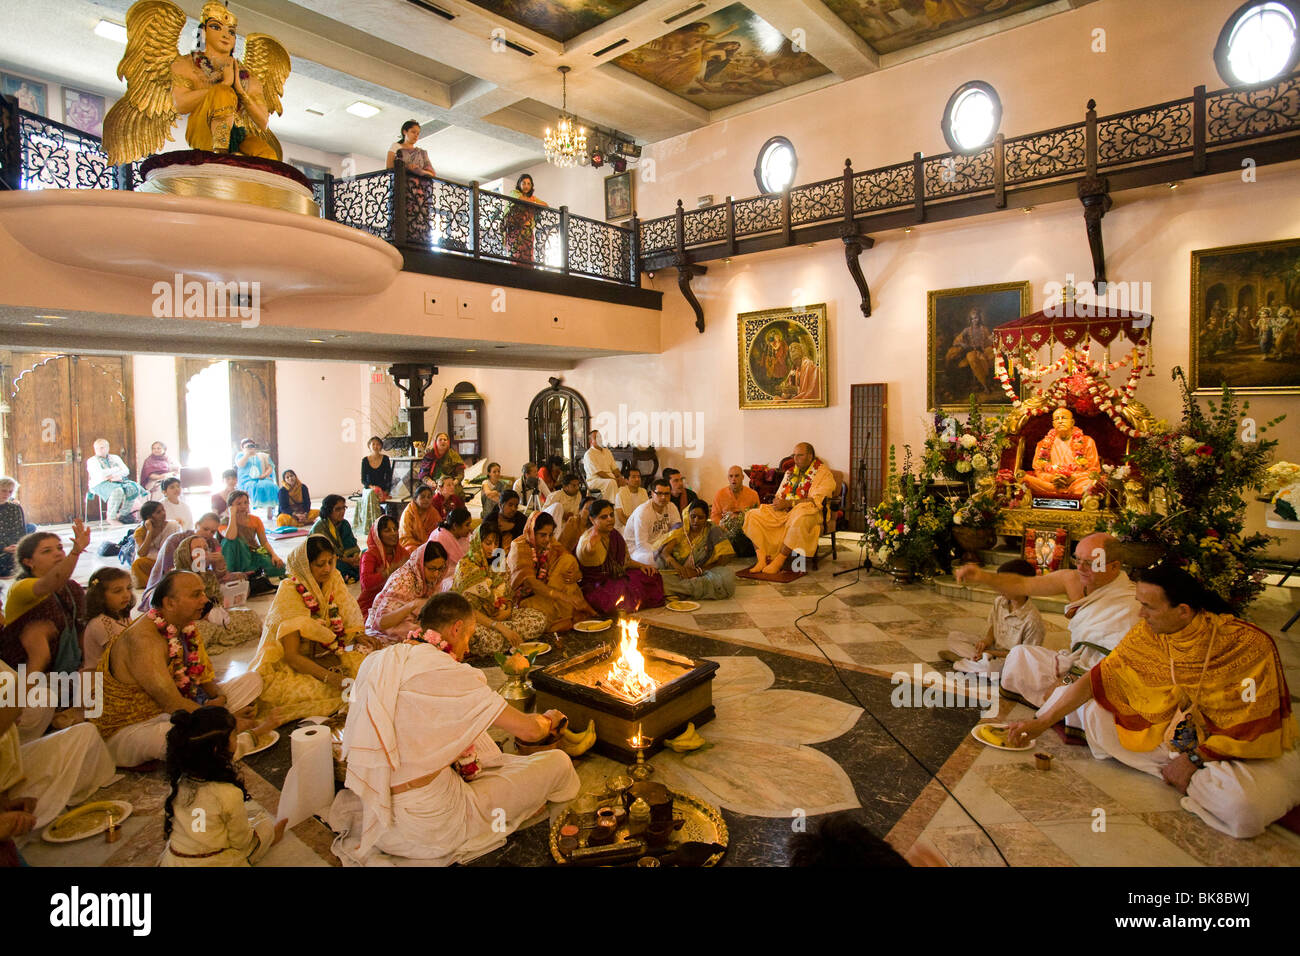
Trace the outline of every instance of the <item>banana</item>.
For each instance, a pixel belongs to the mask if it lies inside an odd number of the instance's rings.
[[[696,750],[705,745],[706,740],[698,733],[693,722],[688,724],[686,730],[678,737],[665,740],[665,745],[679,753],[684,753]]]
[[[566,727],[561,733],[561,738],[560,748],[571,757],[580,756],[592,748],[597,739],[594,719],[589,721],[588,727],[580,734],[575,733]]]

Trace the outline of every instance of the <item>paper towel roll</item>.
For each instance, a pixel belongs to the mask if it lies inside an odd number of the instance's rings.
[[[288,819],[290,828],[315,814],[326,812],[334,797],[334,784],[332,738],[328,728],[320,725],[298,727],[291,735],[291,766],[282,789],[277,816]]]

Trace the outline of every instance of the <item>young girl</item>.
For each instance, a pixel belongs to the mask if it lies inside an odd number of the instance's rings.
[[[83,670],[94,672],[108,643],[130,624],[131,618],[130,610],[134,601],[130,574],[125,568],[106,566],[98,569],[91,575],[86,593],[86,613],[88,620],[83,639]]]
[[[172,715],[172,729],[168,732],[166,764],[171,790],[165,804],[164,834],[168,841],[160,866],[248,866],[258,861],[282,838],[287,822],[284,818],[273,824],[264,818],[253,824],[244,806],[249,794],[234,766],[237,737],[235,718],[224,707],[204,707],[192,712],[180,710]]]

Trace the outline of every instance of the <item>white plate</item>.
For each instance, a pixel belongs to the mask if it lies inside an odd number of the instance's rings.
[[[1004,729],[1010,725],[1006,723],[995,723],[991,724],[978,724],[972,728],[971,736],[979,742],[991,748],[1007,751],[1020,752],[1031,750],[1036,745],[1032,742],[1020,747],[1015,747],[993,743],[980,736],[979,731],[981,727],[991,727],[999,729]]]
[[[278,741],[280,736],[277,731],[271,731],[261,738],[264,742],[242,754],[240,759],[244,759],[254,754],[259,753],[275,745]]]
[[[49,824],[42,833],[42,839],[51,843],[70,843],[101,834],[108,829],[108,816],[103,811],[111,809],[114,824],[118,826],[131,815],[133,808],[130,803],[120,800],[92,801],[62,814]],[[91,813],[97,813],[102,817],[98,825],[76,835],[56,836],[54,831],[58,824],[71,818],[82,816]]]
[[[612,620],[589,620],[578,622],[574,626],[574,630],[584,633],[597,633],[608,629],[612,624]]]
[[[522,643],[515,648],[516,651],[525,655],[534,654],[539,657],[552,652],[552,646],[544,642],[536,641]]]
[[[667,603],[666,607],[671,610],[677,612],[691,612],[699,609],[701,605],[697,602],[684,600],[682,601],[672,601]]]

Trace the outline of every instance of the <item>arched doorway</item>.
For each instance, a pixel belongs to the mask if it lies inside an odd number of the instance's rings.
[[[529,455],[531,460],[540,464],[553,456],[561,457],[567,468],[585,453],[588,445],[590,425],[590,413],[584,398],[576,391],[563,385],[559,378],[552,378],[550,387],[536,395],[530,405],[528,416],[529,436]]]

